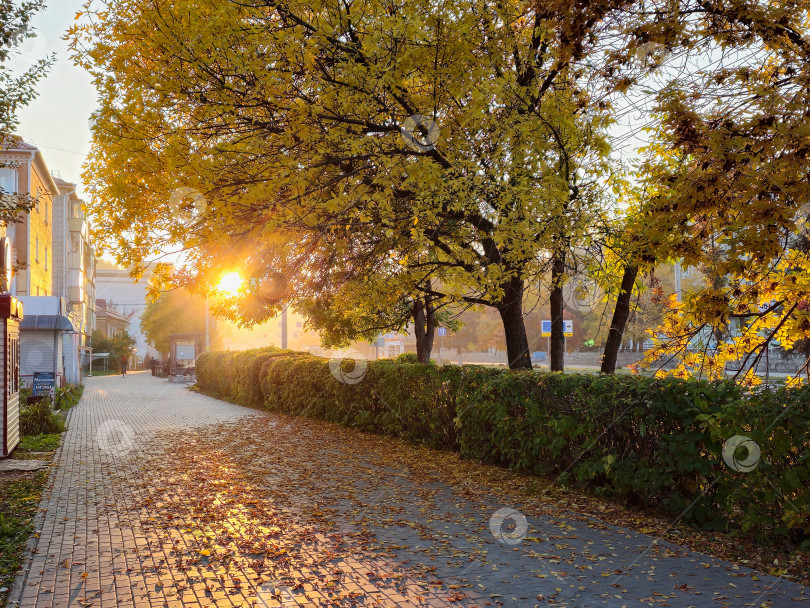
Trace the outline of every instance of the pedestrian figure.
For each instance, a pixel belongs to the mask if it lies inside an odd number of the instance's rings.
[[[122,355],[120,359],[121,365],[121,369],[122,377],[126,375],[127,371],[127,360],[126,356]]]

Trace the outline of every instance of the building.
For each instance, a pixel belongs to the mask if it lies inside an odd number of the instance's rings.
[[[64,335],[64,352],[78,352],[76,365],[67,370],[69,383],[81,382],[80,374],[90,352],[90,340],[95,324],[95,255],[90,239],[90,227],[86,219],[83,202],[77,195],[75,184],[54,177],[58,192],[53,204],[53,252],[52,269],[54,294],[63,297],[67,303],[67,313],[76,332]]]
[[[37,372],[53,372],[57,382],[80,383],[82,365],[89,351],[89,339],[95,323],[94,309],[95,295],[94,279],[95,258],[81,200],[77,197],[75,185],[55,177],[49,171],[39,150],[17,136],[0,136],[0,186],[6,193],[32,197],[36,202],[29,213],[19,212],[16,223],[10,224],[5,230],[10,241],[14,270],[10,292],[22,301],[26,314],[20,327],[21,373],[25,381]]]
[[[23,307],[24,315],[20,323],[20,378],[26,385],[30,385],[36,372],[53,372],[56,385],[60,386],[66,383],[77,384],[81,382],[80,353],[73,349],[76,332],[69,316],[68,302],[60,296],[22,296],[18,298]]]
[[[32,196],[38,201],[30,213],[20,213],[16,223],[7,227],[5,236],[10,237],[12,248],[12,258],[15,262],[11,293],[16,296],[53,296],[52,268],[53,252],[53,201],[59,190],[45,164],[43,157],[37,148],[13,136],[5,136],[0,147],[0,186],[4,192]]]
[[[101,259],[96,261],[95,285],[97,301],[104,300],[106,309],[112,308],[120,317],[130,320],[127,330],[135,340],[136,354],[138,361],[143,361],[144,357],[148,354],[152,357],[160,358],[159,353],[148,344],[140,328],[140,318],[146,306],[147,285],[151,274],[148,269],[138,282],[134,282],[127,269],[122,268],[105,260]],[[97,310],[96,319],[97,327],[100,331],[105,322],[101,317],[101,313]]]
[[[127,318],[122,315],[110,304],[104,299],[97,299],[95,302],[96,329],[101,333],[111,338],[115,337],[122,334],[126,331],[129,322]]]

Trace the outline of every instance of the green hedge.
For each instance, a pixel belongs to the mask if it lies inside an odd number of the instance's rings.
[[[197,382],[202,390],[230,401],[294,415],[320,418],[362,430],[395,436],[434,447],[460,451],[464,457],[508,467],[521,472],[555,476],[563,483],[582,487],[636,504],[662,509],[708,529],[738,528],[758,534],[779,535],[810,546],[810,388],[769,390],[748,394],[731,382],[714,383],[666,378],[522,372],[473,366],[436,366],[386,360],[367,363],[367,369],[352,371],[352,361],[339,362],[278,349],[260,349],[251,351],[203,354],[197,365]],[[756,469],[748,473],[731,470],[721,459],[724,442],[736,434],[754,439],[763,454]],[[746,449],[741,447],[737,458],[745,459]]]

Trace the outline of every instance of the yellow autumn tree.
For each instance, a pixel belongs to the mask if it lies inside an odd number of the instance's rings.
[[[268,3],[261,5],[216,0],[128,1],[89,4],[83,20],[71,33],[77,60],[92,73],[100,96],[92,148],[84,176],[96,206],[93,213],[98,236],[120,261],[138,268],[170,246],[186,251],[187,266],[174,278],[203,291],[217,272],[239,266],[248,275],[267,267],[285,272],[285,301],[311,295],[315,285],[327,289],[330,264],[356,262],[373,250],[396,262],[396,297],[432,296],[447,301],[496,307],[503,321],[511,366],[531,367],[522,310],[525,281],[543,275],[551,261],[561,282],[565,252],[576,246],[599,203],[607,169],[604,130],[609,120],[606,104],[591,103],[580,63],[595,43],[592,29],[613,3],[595,2],[585,10],[562,3],[489,3],[478,0],[379,2],[375,0]],[[273,313],[279,304],[251,307],[248,321]],[[371,299],[385,282],[369,280]],[[335,305],[351,308],[358,302],[337,299]],[[240,316],[238,302],[228,310]],[[556,330],[562,340],[562,315]]]

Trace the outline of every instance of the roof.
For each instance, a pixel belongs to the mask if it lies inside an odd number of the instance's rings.
[[[37,147],[26,142],[19,136],[7,133],[0,132],[0,151],[23,151],[34,152],[32,164],[38,163],[43,174],[42,177],[53,189],[52,195],[55,196],[59,194],[59,188],[56,184],[52,175],[47,166],[41,153]]]
[[[15,135],[4,133],[0,133],[0,149],[9,151],[16,150],[34,151],[38,149],[34,146],[25,142],[21,137]]]
[[[42,330],[62,332],[74,332],[75,330],[72,323],[69,318],[62,315],[26,315],[20,322],[20,330]]]

